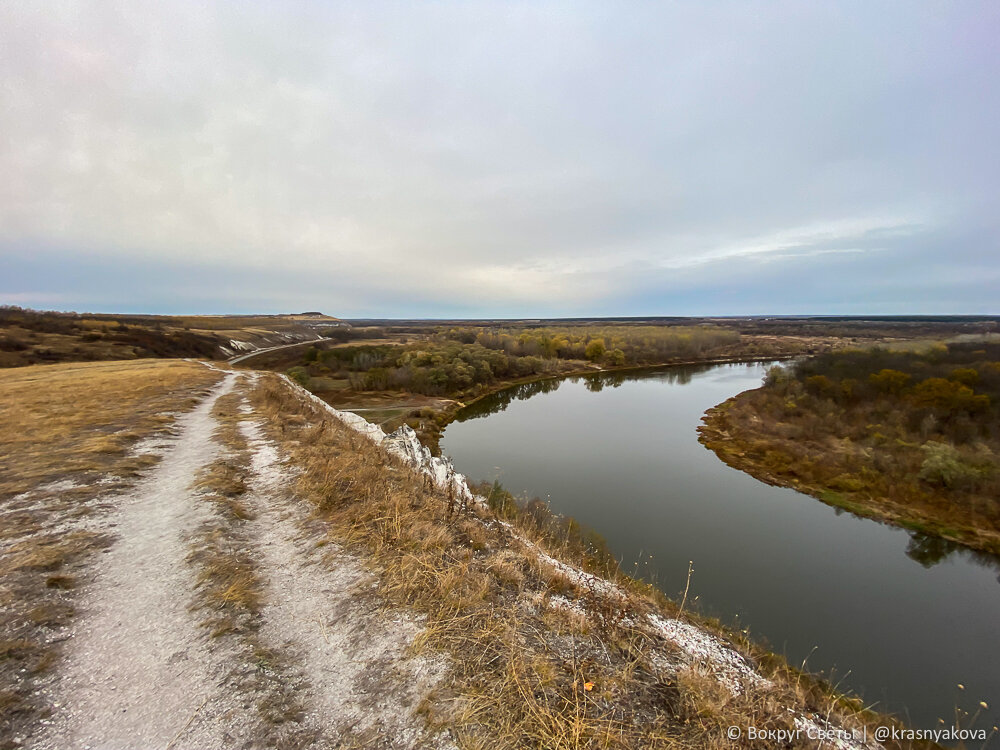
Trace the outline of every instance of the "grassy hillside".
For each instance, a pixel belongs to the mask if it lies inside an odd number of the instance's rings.
[[[208,359],[223,359],[241,350],[231,344],[234,339],[249,348],[269,346],[290,341],[315,338],[318,331],[337,320],[320,314],[277,316],[185,316],[109,315],[43,312],[13,307],[0,307],[0,368],[60,362],[189,357]]]

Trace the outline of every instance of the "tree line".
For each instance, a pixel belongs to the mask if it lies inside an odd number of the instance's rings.
[[[738,333],[708,326],[672,327],[629,327],[624,326],[581,329],[545,329],[445,328],[422,341],[398,345],[361,344],[324,349],[310,346],[304,353],[301,363],[289,371],[289,375],[306,385],[315,377],[347,378],[352,389],[363,391],[397,390],[430,395],[452,395],[480,391],[500,382],[541,375],[556,375],[590,365],[611,366],[666,362],[724,352],[725,348],[739,341]]]

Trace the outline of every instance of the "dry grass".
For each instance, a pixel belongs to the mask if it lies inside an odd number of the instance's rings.
[[[241,497],[249,490],[245,480],[249,459],[244,439],[237,428],[238,418],[237,406],[241,397],[237,392],[218,398],[212,414],[221,424],[215,435],[225,449],[225,454],[205,468],[194,482],[204,500],[213,503],[215,512],[210,520],[199,531],[190,556],[198,571],[199,604],[208,614],[208,624],[214,637],[233,632],[244,632],[253,627],[255,619],[260,615],[262,587],[257,575],[257,564],[243,524],[254,516]]]
[[[274,378],[265,376],[253,396],[256,410],[268,418],[267,430],[300,470],[297,493],[312,503],[315,515],[329,525],[330,540],[365,556],[380,579],[380,594],[395,605],[413,608],[427,616],[427,628],[414,647],[448,653],[453,668],[450,677],[422,707],[430,727],[449,729],[462,748],[724,748],[753,746],[726,738],[729,725],[790,728],[794,717],[786,708],[833,718],[852,727],[868,717],[817,681],[792,671],[779,659],[733,636],[733,645],[756,661],[775,687],[734,695],[713,676],[697,668],[677,669],[684,659],[670,644],[636,625],[645,613],[673,614],[677,607],[650,588],[619,578],[626,587],[626,600],[617,601],[580,590],[568,577],[539,560],[514,536],[486,515],[449,515],[447,498],[385,453]],[[553,594],[564,594],[584,607],[584,612],[554,606]],[[560,540],[536,539],[551,551],[560,546]]]
[[[238,428],[243,393],[237,390],[219,398],[213,410],[213,416],[220,425],[215,435],[225,453],[206,467],[195,482],[204,502],[213,503],[214,514],[195,534],[189,559],[197,571],[196,606],[211,637],[221,642],[234,655],[236,663],[228,679],[232,689],[254,697],[255,716],[247,717],[253,724],[252,734],[256,747],[307,748],[313,739],[311,732],[300,725],[304,710],[296,694],[296,680],[289,678],[289,663],[285,655],[265,645],[258,637],[264,600],[264,586],[259,574],[260,564],[247,523],[256,517],[242,497],[248,492],[249,455],[245,438]]]
[[[790,707],[850,723],[877,718],[736,636],[733,644],[754,659],[776,687],[735,696],[699,668],[678,669],[682,657],[667,643],[634,625],[647,611],[669,615],[677,609],[654,590],[619,577],[628,595],[622,602],[581,590],[562,572],[543,562],[491,516],[449,513],[448,499],[372,444],[295,393],[275,377],[264,376],[252,397],[269,433],[297,469],[297,490],[332,540],[364,556],[378,577],[380,593],[392,606],[412,608],[426,616],[426,628],[413,647],[449,654],[452,672],[420,708],[430,727],[448,728],[462,748],[749,748],[726,738],[727,725],[788,727]],[[9,747],[21,729],[39,718],[40,706],[30,702],[59,658],[54,636],[72,620],[76,585],[87,578],[87,559],[110,540],[103,535],[74,531],[74,516],[99,511],[92,482],[98,475],[131,475],[141,468],[127,451],[135,441],[168,430],[173,413],[190,407],[218,375],[196,364],[160,361],[35,367],[0,373],[0,416],[13,426],[3,436],[3,533],[0,540],[0,747]],[[301,711],[283,656],[257,640],[263,592],[248,524],[253,514],[245,501],[248,449],[238,426],[240,393],[220,398],[214,412],[225,454],[196,479],[215,513],[194,541],[191,559],[200,576],[197,605],[217,643],[239,650],[240,662],[229,681],[258,697],[259,736],[286,747],[307,747],[310,738],[295,728]],[[574,554],[562,541],[536,534],[533,541],[554,554]],[[555,606],[557,593],[575,601],[580,610]],[[51,489],[15,501],[16,494],[47,484]],[[51,484],[68,479],[84,486]]]
[[[133,362],[107,362],[33,366],[0,371],[0,422],[5,426],[0,436],[0,498],[20,493],[39,485],[82,473],[88,478],[112,468],[122,470],[121,458],[137,440],[170,425],[174,419],[169,413],[186,410],[194,404],[200,390],[217,381],[219,375],[194,362],[160,360],[141,360]]]
[[[84,362],[118,360],[135,360],[147,357],[168,358],[194,357],[213,359],[220,355],[219,345],[227,342],[216,335],[200,335],[185,329],[168,318],[142,318],[131,316],[82,317],[72,313],[40,312],[0,306],[0,368],[64,362]]]
[[[59,633],[72,622],[76,586],[87,577],[87,559],[112,541],[108,535],[79,529],[77,522],[106,508],[94,499],[115,494],[137,478],[138,472],[156,461],[156,457],[132,455],[129,450],[140,439],[168,433],[174,414],[192,407],[198,394],[218,379],[218,375],[195,362],[143,361],[34,366],[0,372],[0,506],[0,747],[5,747],[41,714],[36,690],[48,680],[59,657]]]

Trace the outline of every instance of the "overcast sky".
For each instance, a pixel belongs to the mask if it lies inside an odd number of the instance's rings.
[[[0,302],[47,309],[166,312],[274,312],[318,309],[337,316],[498,316],[852,313],[1000,313],[1000,2],[979,2],[484,3],[108,2],[6,2],[0,3]]]

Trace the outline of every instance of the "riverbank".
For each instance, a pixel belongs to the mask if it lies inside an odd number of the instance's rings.
[[[759,402],[763,389],[755,389],[735,396],[706,411],[698,430],[700,442],[726,464],[770,485],[789,488],[836,508],[846,510],[859,516],[939,538],[978,551],[1000,556],[1000,533],[975,523],[963,521],[944,500],[937,501],[926,492],[915,490],[908,494],[895,487],[896,499],[891,498],[876,473],[866,473],[863,480],[839,472],[827,472],[829,478],[820,482],[810,476],[816,463],[801,459],[802,441],[774,425],[768,426],[759,415],[762,411]],[[922,502],[917,506],[906,502],[919,492]]]
[[[270,434],[282,436],[294,464],[308,467],[298,486],[318,503],[335,529],[374,556],[383,590],[428,616],[428,646],[448,652],[457,668],[448,687],[465,700],[474,697],[475,711],[462,720],[479,722],[495,746],[558,746],[565,742],[602,747],[759,747],[765,744],[725,734],[730,726],[769,726],[799,733],[797,746],[820,746],[807,740],[820,727],[851,727],[863,738],[865,729],[895,721],[864,709],[862,700],[838,693],[821,680],[793,668],[744,634],[685,610],[655,588],[614,570],[605,578],[559,540],[542,534],[529,513],[507,512],[499,518],[485,498],[475,496],[447,459],[432,457],[406,426],[389,435],[356,415],[336,410],[300,390],[300,401],[284,390],[265,385],[264,400]],[[353,479],[349,488],[332,483],[322,467],[332,460]],[[365,440],[345,442],[330,417],[364,436]],[[842,737],[824,747],[857,748],[878,744]],[[320,443],[299,435],[323,435]]]
[[[697,597],[697,607],[735,628],[748,629],[755,639],[849,690],[859,690],[881,710],[909,716],[914,726],[930,727],[953,714],[956,705],[968,710],[983,700],[991,706],[1000,704],[1000,687],[990,661],[980,657],[992,647],[992,623],[1000,614],[995,561],[938,540],[834,510],[788,489],[776,488],[729,467],[697,440],[697,429],[705,410],[761,383],[770,366],[765,363],[667,369],[635,377],[609,375],[503,392],[473,406],[448,427],[440,445],[463,473],[498,481],[523,502],[545,505],[599,532],[627,572],[652,582],[680,602],[690,561],[694,561],[688,602]],[[968,694],[957,694],[955,684],[966,684]]]
[[[770,356],[744,355],[680,360],[650,364],[615,366],[593,366],[560,373],[539,375],[498,382],[469,399],[463,401],[458,399],[453,400],[443,408],[435,409],[431,418],[412,425],[423,444],[435,455],[440,455],[440,440],[446,427],[455,420],[460,412],[498,393],[521,386],[598,375],[635,375],[688,366],[731,364],[749,364],[759,362],[772,362],[787,361],[803,356],[800,354]]]

